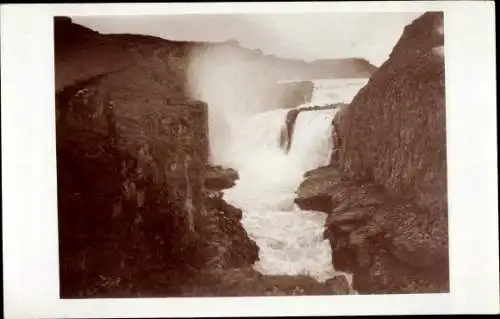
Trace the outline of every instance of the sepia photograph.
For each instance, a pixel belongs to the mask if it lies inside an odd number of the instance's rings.
[[[175,317],[298,316],[499,313],[498,227],[495,48],[494,4],[487,1],[388,2],[235,3],[89,4],[2,5],[2,178],[4,291],[7,318]]]
[[[54,17],[54,33],[60,285],[62,298],[309,295],[413,293],[449,292],[448,259],[444,33],[443,12],[375,13],[260,14]]]

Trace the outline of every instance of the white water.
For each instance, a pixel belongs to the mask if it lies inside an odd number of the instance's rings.
[[[314,86],[313,96],[310,102],[302,105],[299,107],[320,106],[336,103],[350,103],[361,88],[367,84],[368,80],[367,78],[354,78],[350,79],[323,79],[313,80]]]
[[[274,110],[258,114],[248,119],[234,134],[233,147],[226,155],[231,158],[226,162],[238,171],[240,177],[233,188],[226,190],[224,196],[227,201],[243,210],[242,225],[260,248],[259,260],[254,266],[259,272],[269,275],[308,275],[321,282],[337,274],[332,265],[331,250],[329,242],[323,239],[324,225],[326,214],[312,211],[302,211],[294,204],[295,192],[303,178],[303,174],[308,170],[328,164],[332,147],[331,132],[331,122],[336,110],[329,110],[301,112],[297,118],[290,151],[287,155],[279,148],[279,135],[288,110]]]
[[[279,147],[280,132],[288,111],[261,103],[267,99],[265,91],[258,83],[266,83],[258,75],[267,73],[245,57],[224,48],[215,52],[210,51],[195,55],[190,59],[188,88],[193,97],[207,102],[209,106],[209,133],[212,164],[230,167],[238,171],[239,177],[234,187],[225,191],[224,196],[228,202],[243,210],[242,226],[259,247],[259,259],[254,266],[257,271],[270,275],[308,275],[321,282],[338,274],[333,268],[330,243],[322,238],[326,213],[310,211],[302,211],[294,204],[295,192],[301,181],[305,172],[328,163],[331,149],[331,120],[337,110],[308,111],[299,113],[295,126],[290,151],[286,155]],[[342,102],[349,103],[356,92],[367,80],[351,79],[345,80],[314,80],[315,88],[311,103],[302,106],[330,104]]]
[[[242,226],[259,247],[259,259],[253,267],[258,271],[267,275],[308,275],[321,282],[340,274],[333,267],[330,243],[323,238],[324,224],[327,215],[322,212],[300,210],[294,203],[295,191],[301,182],[306,171],[328,164],[332,148],[331,122],[337,110],[308,111],[299,113],[295,125],[290,151],[287,155],[280,149],[279,142],[280,131],[285,122],[285,117],[289,110],[279,109],[256,114],[245,119],[241,118],[233,122],[230,129],[226,131],[227,147],[218,151],[217,157],[223,165],[237,169],[239,176],[236,185],[224,192],[224,199],[243,210]],[[366,79],[346,80],[315,80],[315,91],[310,104],[321,105],[341,102],[350,103],[356,92],[366,83]]]

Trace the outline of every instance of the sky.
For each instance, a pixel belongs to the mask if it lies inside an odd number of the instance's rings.
[[[378,67],[385,61],[401,35],[405,26],[423,13],[415,12],[399,13],[395,12],[383,13],[374,13],[354,12],[347,13],[271,14],[188,14],[145,16],[96,16],[72,17],[74,22],[103,33],[125,33],[151,35],[172,40],[210,41],[214,42],[230,40],[238,40],[242,46],[252,49],[260,48],[264,53],[287,58],[295,58],[309,61],[317,59],[354,57],[366,59]]]

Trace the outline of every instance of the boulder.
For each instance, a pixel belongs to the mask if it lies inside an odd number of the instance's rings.
[[[297,195],[294,201],[302,210],[309,210],[322,211],[326,213],[330,212],[332,208],[331,199],[331,194],[335,188],[335,184],[340,180],[340,174],[337,167],[333,166],[324,166],[308,172],[304,175],[305,179],[299,186],[296,192]]]
[[[213,190],[219,190],[229,188],[235,185],[235,181],[239,178],[238,173],[233,169],[229,168],[225,168],[221,166],[209,166],[205,173],[205,188]]]

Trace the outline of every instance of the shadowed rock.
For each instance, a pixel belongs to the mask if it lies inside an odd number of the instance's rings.
[[[351,104],[336,116],[335,120],[342,146],[339,151],[339,166],[343,180],[356,180],[379,189],[375,193],[362,191],[363,185],[357,192],[348,183],[338,186],[345,189],[336,191],[332,214],[329,222],[331,241],[341,241],[342,231],[337,225],[349,219],[363,219],[363,223],[345,233],[345,240],[356,258],[369,257],[365,262],[351,262],[347,268],[354,273],[354,286],[360,293],[415,292],[443,292],[448,290],[448,268],[446,170],[444,59],[432,49],[443,45],[443,35],[438,31],[443,25],[443,13],[426,13],[407,26],[389,58],[372,77],[367,85],[356,95]],[[333,244],[334,260],[341,258],[341,248]]]
[[[201,269],[222,269],[250,266],[258,257],[258,247],[248,237],[240,222],[241,211],[219,200],[210,202],[205,187],[205,173],[208,161],[207,107],[205,103],[187,98],[184,89],[185,74],[183,70],[185,62],[177,57],[185,54],[186,44],[156,38],[130,35],[103,35],[74,24],[64,18],[55,20],[55,73],[56,81],[58,201],[59,244],[61,292],[63,298],[107,296],[115,297],[179,295],[185,280]]]
[[[317,178],[315,182],[325,186],[327,179],[335,184],[326,191],[330,193],[325,235],[332,245],[333,261],[336,269],[353,273],[354,289],[361,293],[445,292],[449,290],[446,173],[445,94],[444,77],[444,59],[438,48],[444,46],[442,13],[430,12],[423,15],[407,26],[387,61],[380,67],[355,97],[350,105],[337,112],[333,122],[336,139],[332,166],[338,166],[340,176]],[[324,188],[316,192],[312,191],[308,197],[324,196]]]
[[[237,173],[234,169],[228,168],[224,168],[220,166],[209,166],[205,174],[205,187],[208,189],[217,190],[229,188],[235,185],[235,181],[239,178]]]
[[[217,275],[212,274],[204,276],[204,280],[208,283],[203,286],[186,283],[184,294],[186,296],[278,296],[311,295],[346,295],[352,293],[346,278],[343,276],[337,276],[328,280],[323,283],[319,283],[313,279],[307,276],[271,276],[263,275],[250,268],[234,268],[226,271]],[[194,278],[193,281],[198,281]]]
[[[322,211],[328,213],[332,210],[331,199],[331,195],[336,183],[340,180],[340,174],[338,170],[335,166],[325,166],[308,172],[304,175],[305,179],[299,186],[296,192],[297,195],[294,201],[302,210],[309,210]]]

